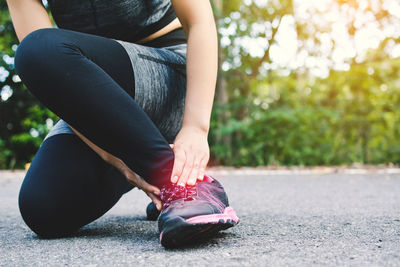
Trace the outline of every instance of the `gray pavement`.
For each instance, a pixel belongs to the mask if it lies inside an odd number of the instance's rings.
[[[209,173],[221,181],[229,195],[231,204],[236,210],[241,220],[239,224],[198,245],[176,250],[166,250],[159,243],[156,223],[145,221],[145,209],[148,199],[142,192],[135,189],[124,196],[117,205],[101,218],[85,227],[74,237],[50,240],[41,239],[28,229],[19,214],[17,206],[17,196],[24,172],[9,173],[0,171],[0,266],[41,265],[107,266],[140,265],[167,266],[210,265],[214,266],[269,265],[275,266],[288,265],[326,265],[330,266],[343,265],[363,265],[400,266],[400,171],[388,172],[384,171],[348,172],[335,173],[322,171],[310,172],[253,172],[211,170]]]

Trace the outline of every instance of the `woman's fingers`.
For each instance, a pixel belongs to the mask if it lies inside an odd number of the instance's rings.
[[[148,183],[144,180],[142,178],[138,178],[138,187],[144,191],[150,198],[158,210],[162,210],[161,209],[162,204],[160,199],[158,196],[160,195],[160,191],[159,188]]]
[[[142,178],[137,174],[131,171],[128,180],[131,184],[135,185],[137,188],[143,190],[150,198],[159,211],[160,210],[161,210],[162,203],[159,197],[160,193],[160,189],[159,188],[148,183]]]
[[[196,157],[196,160],[195,158],[194,163],[188,179],[187,184],[190,185],[194,185],[196,182],[198,178],[200,169],[201,158]]]
[[[141,189],[146,192],[152,193],[156,195],[160,195],[160,189],[154,186],[149,184],[143,180],[142,179],[142,184]]]
[[[205,170],[207,166],[208,160],[207,161],[205,157],[203,157],[200,164],[199,172],[197,178],[198,180],[203,181],[205,173]]]
[[[138,175],[135,172],[135,178],[131,179],[130,178],[130,182],[140,189],[146,192],[147,193],[152,193],[156,195],[160,195],[160,190],[159,188],[148,183]]]
[[[187,185],[194,185],[199,180],[203,180],[206,167],[209,157],[209,149],[207,141],[204,135],[199,133],[191,128],[184,128],[178,135],[174,143],[170,145],[174,152],[175,157],[174,164],[170,179],[172,183],[176,183],[183,186]],[[193,138],[197,136],[199,138]]]
[[[179,176],[178,184],[184,186],[185,186],[189,178],[190,173],[192,170],[194,162],[194,158],[193,153],[186,153],[186,160],[185,160],[183,169],[180,178]]]
[[[186,158],[185,154],[183,150],[176,150],[178,151],[174,151],[175,155],[174,164],[171,176],[171,182],[173,183],[177,183],[182,173],[186,159]]]
[[[185,186],[186,184],[193,185],[195,184],[197,180],[203,180],[203,179],[208,157],[206,155],[202,155],[201,152],[186,152],[186,153],[182,150],[176,150],[175,153],[175,158],[174,165],[171,177],[171,182],[176,183],[180,185]]]
[[[150,198],[154,204],[156,206],[157,210],[161,210],[162,204],[162,203],[159,197],[155,195],[152,193],[146,193]]]

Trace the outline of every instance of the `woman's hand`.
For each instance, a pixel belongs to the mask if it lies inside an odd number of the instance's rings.
[[[207,137],[207,133],[198,128],[189,126],[183,126],[178,134],[172,147],[174,151],[175,159],[170,182],[185,186],[186,184],[190,185],[194,185],[197,180],[203,180],[206,167],[209,160],[209,147]]]
[[[156,187],[146,182],[144,179],[134,172],[127,167],[125,172],[124,173],[125,177],[127,178],[128,182],[135,186],[139,189],[145,192],[150,198],[158,210],[161,210],[162,204],[160,198],[159,199],[160,192],[159,188]]]

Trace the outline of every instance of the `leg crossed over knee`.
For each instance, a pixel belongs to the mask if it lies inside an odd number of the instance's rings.
[[[67,59],[72,55],[82,56],[78,47],[74,46],[72,43],[64,33],[63,29],[51,28],[42,28],[33,31],[26,36],[25,37],[18,46],[15,55],[14,65],[17,73],[28,88],[34,94],[39,90],[46,90],[46,86],[48,87],[58,82],[57,76],[64,74],[64,65]]]

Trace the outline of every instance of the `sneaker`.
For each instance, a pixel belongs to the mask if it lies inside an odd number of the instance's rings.
[[[152,221],[156,221],[160,213],[159,209],[158,211],[157,209],[153,202],[150,202],[147,206],[146,210],[147,220]]]
[[[160,198],[161,198],[163,205],[160,215],[158,217],[158,226],[160,233],[160,241],[163,246],[167,248],[176,247],[192,243],[197,240],[212,236],[216,232],[229,228],[237,224],[239,220],[233,208],[229,206],[228,198],[221,184],[214,178],[208,175],[204,175],[203,181],[199,181],[193,186],[188,185],[182,186],[171,183],[161,188]]]

